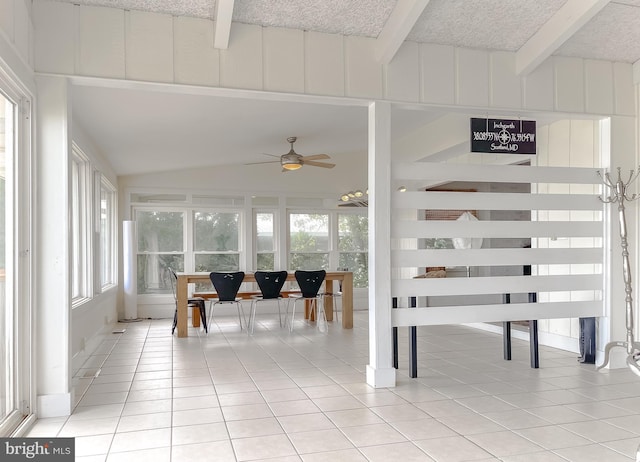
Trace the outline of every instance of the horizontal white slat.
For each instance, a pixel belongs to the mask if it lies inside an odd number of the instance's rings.
[[[426,220],[412,221],[392,220],[391,227],[391,234],[393,238],[413,238],[475,237],[492,238],[567,237],[601,237],[603,233],[603,223],[598,221],[459,221],[455,220],[447,221]]]
[[[478,277],[462,278],[435,278],[397,279],[391,281],[391,293],[392,297],[446,296],[457,295],[547,292],[582,290],[601,290],[603,283],[601,274],[588,274],[586,275],[519,276]]]
[[[601,184],[600,178],[596,173],[598,169],[566,167],[540,167],[504,165],[453,164],[425,162],[417,162],[413,163],[397,163],[392,165],[391,174],[393,180],[441,180],[449,182],[454,181],[501,182],[516,183],[546,183]]]
[[[430,325],[456,324],[463,323],[509,321],[540,319],[550,319],[584,317],[600,317],[604,315],[602,301],[578,301],[576,302],[523,303],[505,304],[456,306],[436,307],[406,308],[391,309],[392,325],[396,327]]]
[[[393,250],[391,254],[391,264],[393,268],[406,267],[470,266],[523,265],[550,264],[595,264],[603,262],[603,249],[597,248],[539,249],[523,249],[517,248],[505,249],[486,248],[488,249],[470,249],[466,250],[456,249]]]
[[[424,191],[412,191],[402,192],[394,191],[391,197],[392,208],[401,209],[465,210],[588,210],[597,211],[602,210],[603,205],[596,195],[546,194],[506,193],[458,192]]]

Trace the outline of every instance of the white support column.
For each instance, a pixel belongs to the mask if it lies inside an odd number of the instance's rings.
[[[37,345],[36,361],[37,379],[37,414],[39,418],[70,415],[73,403],[71,373],[71,303],[69,253],[70,244],[69,229],[70,198],[69,159],[70,144],[69,137],[69,123],[71,119],[67,79],[63,77],[39,76],[37,80],[38,92],[37,117],[37,145],[36,162],[37,168],[36,247],[36,275],[38,299],[35,306]]]
[[[369,227],[369,326],[370,361],[366,369],[366,379],[368,384],[376,388],[394,387],[396,383],[396,372],[393,365],[391,310],[391,253],[390,249],[391,237],[390,228],[391,206],[390,188],[391,148],[391,107],[389,102],[372,102],[369,107],[369,138],[368,167],[369,205],[368,209]]]

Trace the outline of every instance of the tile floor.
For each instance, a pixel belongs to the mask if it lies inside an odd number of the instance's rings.
[[[334,323],[326,336],[301,320],[292,335],[264,314],[252,337],[240,332],[233,316],[219,318],[209,334],[190,327],[189,338],[179,339],[170,335],[170,320],[153,320],[118,325],[127,331],[107,338],[75,378],[77,404],[71,417],[38,420],[28,436],[74,436],[78,461],[136,462],[227,461],[406,461],[609,462],[634,460],[640,437],[640,379],[626,370],[596,372],[593,366],[578,364],[575,353],[540,347],[540,369],[529,368],[528,343],[514,339],[513,361],[502,360],[502,336],[462,326],[419,327],[419,379],[407,378],[406,329],[401,329],[401,361],[396,388],[374,389],[364,384],[364,370],[368,360],[368,313],[355,312],[354,330],[344,330]],[[99,369],[97,377],[87,378]]]

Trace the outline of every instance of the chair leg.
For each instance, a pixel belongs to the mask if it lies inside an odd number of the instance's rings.
[[[214,307],[215,303],[212,299],[210,302],[210,312],[208,325],[211,325],[212,320],[213,322],[214,314]]]
[[[200,315],[205,333],[208,333],[208,325],[206,315],[206,310],[205,301],[203,300],[198,303],[199,307]]]
[[[174,317],[173,321],[172,328],[171,332],[172,334],[173,335],[177,325],[177,308],[174,313]]]
[[[239,321],[241,330],[242,330],[243,322],[243,317],[245,326],[247,324],[245,315],[242,307],[241,302],[237,301],[235,303],[237,304]]]
[[[281,301],[279,297],[277,300],[278,305],[279,323],[281,329],[283,327],[282,323],[281,306]]]
[[[248,329],[250,334],[254,334],[255,318],[258,300],[252,300],[251,304],[249,322]]]
[[[295,313],[296,303],[298,299],[295,299],[293,303],[290,320],[289,321],[289,328],[290,332],[293,332],[294,320]],[[288,308],[287,311],[288,313]]]
[[[324,310],[324,304],[318,296],[314,301],[316,309],[316,321],[317,327],[320,332],[324,333],[328,332],[328,324],[325,311]],[[321,320],[322,317],[322,322]]]

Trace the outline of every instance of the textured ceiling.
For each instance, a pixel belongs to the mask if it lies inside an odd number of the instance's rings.
[[[431,0],[407,38],[413,41],[457,46],[461,47],[516,51],[564,4],[566,0],[537,0],[533,1],[513,0],[488,1],[484,0]]]
[[[471,48],[516,51],[555,13],[565,4],[567,0],[431,0],[407,37],[413,41]],[[398,0],[234,0],[233,22],[371,37],[378,37]],[[613,0],[590,21],[570,38],[555,52],[559,55],[634,63],[640,58],[640,0]],[[214,19],[218,0],[56,0],[70,3],[155,12],[175,15]]]

